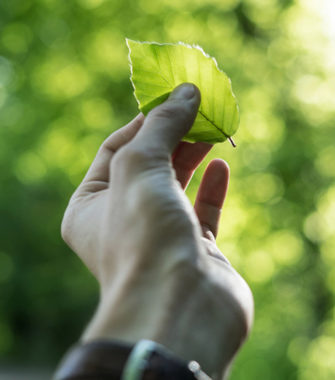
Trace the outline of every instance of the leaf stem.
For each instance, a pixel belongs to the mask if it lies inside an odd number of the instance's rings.
[[[236,145],[235,143],[231,137],[228,137],[228,139],[233,147],[234,147],[235,149]]]
[[[221,129],[216,126],[214,122],[209,119],[203,112],[199,110],[198,112],[209,122],[225,136],[226,136],[226,138],[230,141],[231,145],[235,148],[237,146],[231,137],[225,134]]]

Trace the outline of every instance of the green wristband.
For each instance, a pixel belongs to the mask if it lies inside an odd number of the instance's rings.
[[[140,340],[134,347],[125,365],[122,375],[121,380],[141,380],[144,371],[147,365],[149,359],[151,355],[158,347],[162,349],[162,346],[152,341],[148,340]]]

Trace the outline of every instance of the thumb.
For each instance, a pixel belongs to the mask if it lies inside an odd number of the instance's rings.
[[[171,154],[181,139],[189,130],[193,124],[196,117],[200,101],[200,93],[198,89],[195,85],[188,83],[184,83],[175,88],[166,101],[152,110],[147,116],[141,129],[137,134],[133,141],[134,144],[139,144],[142,149],[164,150]]]

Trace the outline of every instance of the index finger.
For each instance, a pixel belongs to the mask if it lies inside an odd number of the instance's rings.
[[[144,120],[144,116],[141,112],[130,122],[125,126],[121,128],[113,133],[104,141],[99,150],[86,175],[84,178],[83,183],[98,181],[106,184],[106,188],[108,186],[109,176],[109,168],[110,162],[113,156],[118,149],[130,141],[136,134],[142,125]]]

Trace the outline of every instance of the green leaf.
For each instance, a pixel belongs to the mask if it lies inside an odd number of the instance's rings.
[[[219,69],[216,60],[208,55],[198,46],[191,46],[183,43],[171,44],[161,44],[154,42],[140,42],[126,39],[129,50],[129,56],[131,68],[131,79],[134,89],[134,94],[141,111],[146,114],[152,109],[166,100],[172,90],[181,83],[187,82],[195,84],[201,92],[201,104],[194,125],[184,139],[193,142],[200,141],[212,143],[221,142],[229,138],[237,131],[239,123],[239,111],[236,99],[232,91],[231,82],[227,75]]]

